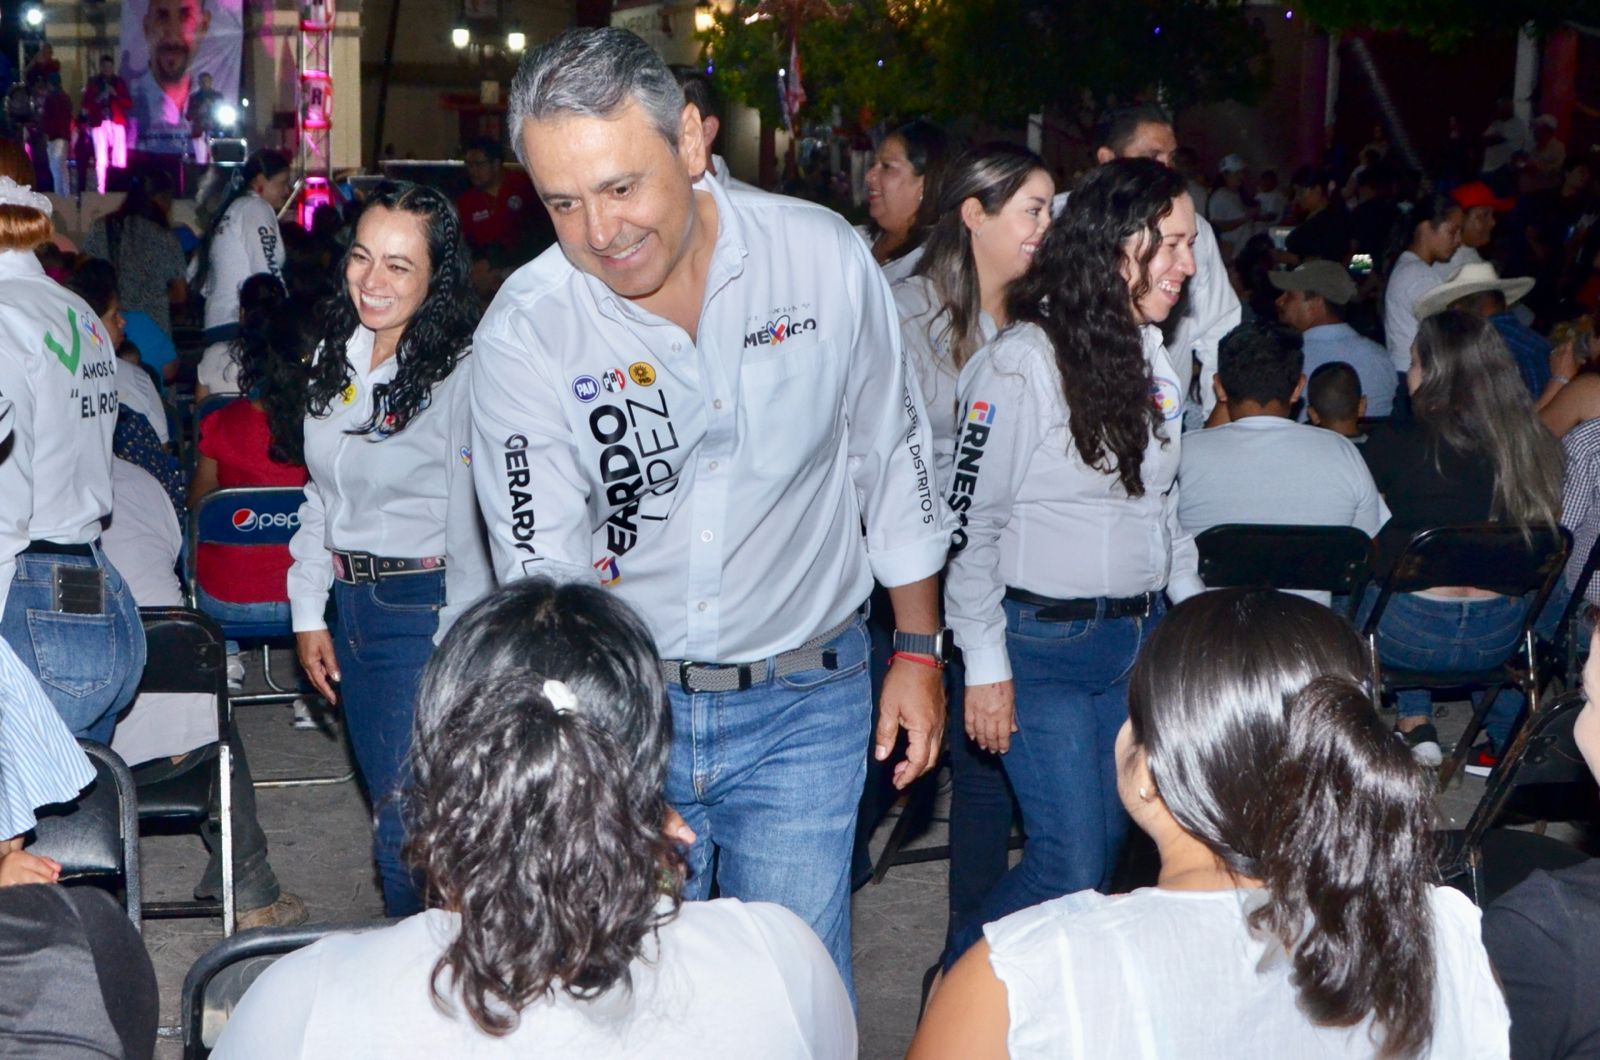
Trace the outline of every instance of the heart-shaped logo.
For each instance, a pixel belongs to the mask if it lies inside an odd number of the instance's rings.
[[[790,318],[785,315],[772,322],[768,326],[773,345],[781,343],[790,335]]]
[[[75,374],[81,358],[81,337],[78,329],[76,311],[69,307],[67,311],[68,330],[71,336],[71,351],[69,355],[65,348],[47,330],[44,340],[46,348],[55,355],[71,374]]]

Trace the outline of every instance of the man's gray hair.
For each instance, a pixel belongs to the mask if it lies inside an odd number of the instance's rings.
[[[522,137],[523,123],[567,115],[608,118],[633,99],[676,154],[685,96],[665,61],[640,37],[620,28],[573,28],[526,54],[512,82],[508,107],[512,143],[518,160],[526,166]]]

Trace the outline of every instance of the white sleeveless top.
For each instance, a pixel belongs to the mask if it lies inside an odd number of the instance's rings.
[[[1181,892],[1148,888],[1115,897],[1084,891],[1024,910],[986,927],[992,967],[1007,990],[1009,1016],[1008,1049],[1013,1059],[1070,1057],[1231,1060],[1247,1057],[1341,1058],[1374,1056],[1369,1022],[1350,1028],[1318,1028],[1296,1006],[1290,963],[1279,946],[1251,935],[1245,917],[1261,901],[1261,891]],[[1432,896],[1436,973],[1434,1030],[1427,1057],[1459,1059],[1509,1057],[1509,1014],[1480,939],[1480,911],[1456,890],[1435,886]]]

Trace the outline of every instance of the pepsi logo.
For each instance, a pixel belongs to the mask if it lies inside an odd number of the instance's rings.
[[[284,529],[297,528],[300,524],[298,512],[258,513],[248,508],[239,508],[232,514],[231,521],[234,529],[243,532],[276,528]]]

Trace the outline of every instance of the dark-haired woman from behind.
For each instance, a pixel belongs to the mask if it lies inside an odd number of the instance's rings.
[[[198,455],[189,493],[190,508],[214,490],[242,487],[303,487],[308,479],[302,456],[302,421],[306,380],[303,362],[304,337],[298,322],[287,309],[287,297],[279,279],[264,272],[248,279],[240,290],[241,331],[233,344],[244,396],[207,415],[199,424]],[[221,620],[282,623],[290,621],[286,581],[291,559],[287,547],[200,544],[196,556],[198,598],[203,609]]]
[[[388,915],[410,915],[423,907],[411,873],[400,858],[403,827],[397,795],[402,789],[418,680],[436,639],[451,619],[492,585],[471,477],[466,374],[460,369],[478,319],[458,218],[450,201],[434,188],[400,182],[381,184],[368,200],[343,263],[344,289],[320,303],[318,345],[306,385],[303,453],[310,476],[291,553],[288,587],[299,659],[314,687],[343,710],[350,745],[376,811],[376,854]],[[331,595],[335,618],[330,632],[327,614]]]
[[[469,610],[451,630],[423,676],[416,725],[408,857],[425,878],[432,910],[363,935],[335,935],[276,963],[248,991],[217,1045],[217,1060],[295,1056],[457,1056],[854,1058],[855,1022],[844,985],[820,941],[801,920],[777,905],[724,900],[682,903],[683,849],[694,836],[662,796],[673,724],[650,633],[624,603],[597,586],[534,578],[498,591]]]
[[[1201,595],[1174,608],[1146,644],[1130,677],[1129,718],[1116,743],[1118,793],[1134,821],[1156,843],[1162,864],[1157,885],[1123,895],[1073,894],[992,923],[935,995],[909,1054],[914,1060],[1101,1057],[1202,1060],[1252,1056],[1507,1058],[1508,1012],[1480,939],[1478,910],[1458,891],[1438,885],[1434,865],[1432,785],[1381,723],[1361,684],[1365,654],[1354,630],[1324,607],[1294,596],[1263,590],[1224,590]]]
[[[972,923],[950,940],[945,959],[953,963],[985,923],[1058,895],[1109,885],[1126,832],[1126,817],[1116,797],[1112,744],[1125,716],[1126,675],[1144,638],[1172,600],[1200,591],[1196,546],[1176,519],[1182,394],[1159,331],[1194,272],[1195,213],[1182,175],[1151,159],[1120,159],[1091,169],[1045,235],[1030,270],[1010,286],[1007,310],[1012,324],[965,365],[956,391],[964,409],[949,497],[963,524],[955,534],[946,585],[946,617],[964,657],[966,728],[980,749],[997,753],[1020,806],[1028,841],[1021,860],[989,891]]]

